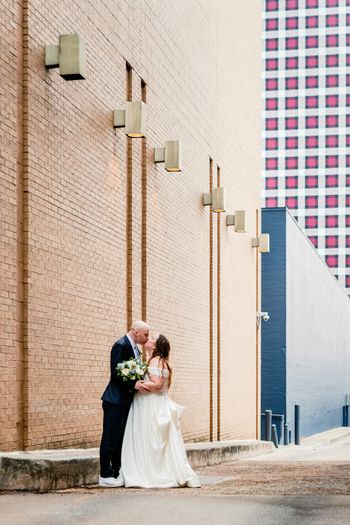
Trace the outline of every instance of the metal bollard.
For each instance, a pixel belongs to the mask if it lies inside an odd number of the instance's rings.
[[[294,428],[295,440],[295,445],[300,445],[300,405],[295,405],[295,424]]]
[[[272,411],[270,410],[265,410],[265,440],[267,441],[271,441],[272,435]]]
[[[346,421],[346,407],[345,404],[342,408],[343,412],[343,421],[342,426],[345,427],[347,426]]]
[[[289,437],[289,444],[293,443],[292,442],[292,431],[290,430],[288,431]]]
[[[286,422],[284,425],[284,445],[289,445],[289,441],[288,436],[289,436],[288,429],[288,425]]]
[[[278,448],[278,439],[276,426],[274,423],[272,426],[272,440],[276,448]]]

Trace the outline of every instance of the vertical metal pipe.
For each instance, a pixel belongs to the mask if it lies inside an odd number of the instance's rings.
[[[289,436],[288,425],[286,422],[284,425],[284,442],[283,442],[285,446],[289,445]]]
[[[295,425],[294,429],[295,437],[295,445],[300,445],[300,405],[295,405]]]

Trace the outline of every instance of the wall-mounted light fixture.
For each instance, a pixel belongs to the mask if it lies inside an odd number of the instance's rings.
[[[50,45],[45,47],[45,67],[48,69],[59,68],[59,75],[63,77],[66,80],[76,80],[85,79],[86,75],[85,70],[85,42],[82,36],[78,34],[73,34],[69,35],[59,35],[59,45]]]
[[[203,205],[205,206],[210,205],[212,211],[218,213],[225,212],[225,189],[222,187],[213,188],[211,193],[205,193],[203,196]]]
[[[229,226],[234,226],[234,228],[235,232],[240,233],[244,233],[246,232],[245,227],[245,210],[236,210],[234,215],[227,215],[226,218],[226,225]]]
[[[125,127],[125,132],[128,137],[135,138],[140,138],[145,136],[146,120],[146,104],[141,101],[127,101],[125,110],[115,110],[113,113],[113,128],[120,128]]]
[[[181,145],[179,140],[172,140],[167,142],[166,140],[165,147],[158,147],[154,148],[154,163],[161,163],[165,162],[165,167],[166,171],[171,172],[182,172],[181,163]]]
[[[268,234],[260,234],[258,238],[253,238],[252,241],[252,247],[258,247],[260,252],[263,253],[269,253],[270,251],[270,235]]]

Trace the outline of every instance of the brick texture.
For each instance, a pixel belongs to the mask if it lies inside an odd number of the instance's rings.
[[[183,422],[184,438],[192,441],[209,439],[209,209],[202,206],[202,193],[209,191],[209,156],[219,168],[227,196],[227,213],[244,208],[247,213],[247,233],[239,235],[225,225],[225,215],[214,221],[214,284],[217,258],[216,233],[221,228],[221,296],[220,311],[221,379],[220,416],[221,439],[255,437],[255,357],[255,253],[249,241],[255,234],[255,213],[260,204],[260,1],[242,5],[230,1],[201,3],[193,1],[163,2],[156,0],[87,1],[25,3],[29,27],[22,29],[18,4],[0,0],[6,45],[0,59],[1,77],[1,136],[5,147],[1,152],[0,177],[3,227],[0,232],[0,316],[1,322],[0,449],[19,448],[16,423],[23,429],[26,449],[98,445],[101,429],[100,396],[109,378],[109,351],[114,340],[125,332],[127,325],[127,235],[131,234],[132,274],[131,305],[134,320],[142,315],[141,249],[147,256],[147,319],[153,330],[165,333],[171,341],[174,379],[171,395],[187,408]],[[122,129],[112,130],[112,110],[124,108],[127,93],[126,62],[132,67],[132,100],[141,100],[141,80],[147,84],[147,142],[145,163],[147,171],[147,228],[142,237],[142,140],[132,141],[132,228],[127,230],[127,139]],[[87,80],[67,82],[54,70],[44,70],[44,45],[57,44],[59,35],[78,32],[86,38]],[[25,340],[21,347],[26,359],[24,368],[16,355],[16,303],[19,299],[16,243],[22,227],[17,225],[17,214],[21,206],[25,215]],[[183,146],[183,173],[167,173],[162,164],[153,164],[153,148],[171,139],[180,139]],[[19,198],[18,167],[25,158],[26,187],[24,208]],[[217,404],[216,312],[214,308],[214,404]],[[16,385],[16,377],[25,371],[24,397]],[[28,92],[25,113],[20,106],[23,86]],[[23,419],[15,407],[24,398],[26,404]],[[26,148],[21,142],[23,115]],[[22,53],[27,59],[23,83]],[[214,428],[218,408],[214,406]]]

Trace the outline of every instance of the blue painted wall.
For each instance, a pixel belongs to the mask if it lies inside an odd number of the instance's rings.
[[[262,233],[270,233],[270,252],[262,255],[262,293],[261,310],[269,312],[270,321],[261,321],[261,409],[263,413],[267,408],[275,413],[286,415],[286,210],[282,208],[270,208],[262,211]],[[264,429],[263,419],[261,429]]]
[[[270,208],[262,210],[262,233],[270,233],[270,253],[262,255],[262,311],[269,312],[270,320],[261,324],[261,410],[271,409],[273,413],[283,415],[294,435],[294,404],[301,406],[301,435],[305,436],[340,426],[342,422],[342,408],[346,393],[350,392],[350,299],[290,213],[286,208]],[[262,437],[264,437],[264,421],[262,417]]]

